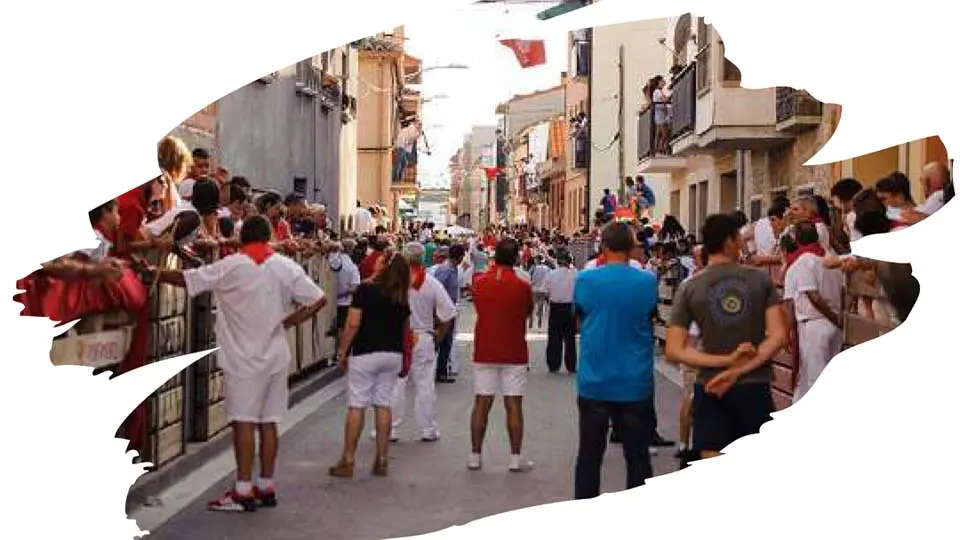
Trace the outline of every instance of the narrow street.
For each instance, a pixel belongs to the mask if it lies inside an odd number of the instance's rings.
[[[419,442],[411,425],[400,432],[401,441],[393,446],[389,479],[371,476],[373,443],[368,437],[361,441],[356,479],[344,480],[328,477],[325,470],[337,460],[341,446],[345,405],[342,379],[321,392],[331,396],[326,401],[308,400],[288,413],[295,423],[282,436],[278,475],[279,507],[248,514],[222,514],[206,511],[205,502],[220,494],[232,477],[199,473],[171,489],[182,499],[194,499],[163,523],[159,523],[163,508],[145,508],[132,516],[158,540],[197,538],[232,540],[263,538],[285,539],[372,540],[430,533],[508,511],[572,498],[573,469],[577,448],[577,420],[574,379],[570,376],[548,374],[544,363],[546,331],[535,331],[528,337],[533,361],[525,401],[525,454],[535,462],[535,470],[524,475],[507,472],[508,448],[501,405],[492,412],[483,471],[471,472],[465,468],[469,447],[468,419],[472,400],[471,363],[463,362],[457,383],[438,385],[441,440],[435,443]],[[657,399],[661,434],[673,441],[676,437],[680,390],[674,382],[658,374]],[[610,445],[603,487],[607,493],[624,488],[625,475],[620,446]],[[458,323],[456,354],[469,360],[472,348],[473,312],[468,305]],[[664,474],[676,469],[672,449],[662,449],[654,459],[655,473]],[[232,464],[232,455],[224,455],[219,461]],[[411,409],[406,418],[412,419],[412,395],[408,395]]]

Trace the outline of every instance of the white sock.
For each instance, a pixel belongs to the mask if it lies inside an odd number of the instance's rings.
[[[249,495],[252,491],[252,483],[248,481],[237,481],[235,485],[235,490],[238,494],[243,495]]]
[[[257,483],[258,487],[262,490],[268,490],[266,491],[274,490],[275,486],[272,478],[260,478]]]
[[[521,463],[522,459],[522,455],[518,454],[511,454],[510,462],[510,466],[514,468],[519,467]]]

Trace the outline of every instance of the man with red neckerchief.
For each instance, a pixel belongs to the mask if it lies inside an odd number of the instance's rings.
[[[218,362],[224,371],[227,415],[233,426],[235,453],[237,460],[237,479],[234,488],[208,505],[209,510],[249,512],[260,506],[273,507],[278,501],[273,481],[278,445],[277,427],[288,406],[287,372],[290,362],[290,352],[285,330],[296,326],[316,314],[326,303],[324,292],[313,282],[299,264],[274,252],[270,245],[271,225],[264,216],[254,216],[243,221],[240,253],[228,256],[212,264],[189,270],[164,270],[159,274],[162,282],[185,287],[190,297],[212,291],[219,308],[216,323]],[[256,446],[255,431],[260,433],[260,479],[253,484],[253,469]]]

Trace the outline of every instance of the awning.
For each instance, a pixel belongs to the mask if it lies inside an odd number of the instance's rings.
[[[545,10],[537,14],[537,18],[541,20],[547,20],[576,10],[585,7],[583,3],[575,0],[573,1],[568,1]]]

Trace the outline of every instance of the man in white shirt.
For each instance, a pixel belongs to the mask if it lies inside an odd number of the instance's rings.
[[[576,326],[573,302],[574,285],[578,272],[573,266],[571,256],[563,251],[558,257],[558,266],[550,272],[545,281],[545,288],[550,307],[548,322],[548,340],[546,352],[546,362],[550,373],[559,373],[562,357],[567,373],[576,374]]]
[[[207,177],[210,171],[211,163],[211,159],[210,152],[204,148],[195,148],[192,153],[192,164],[189,171],[188,177],[181,182],[178,189],[179,196],[182,201],[190,201],[192,197],[193,188],[195,184],[199,179]]]
[[[945,190],[951,183],[951,171],[944,163],[934,162],[926,165],[923,170],[922,178],[926,199],[912,211],[904,212],[901,218],[906,224],[914,224],[931,215],[944,206],[946,202]]]
[[[288,406],[288,371],[291,359],[286,330],[300,324],[314,315],[327,303],[324,293],[309,277],[299,264],[283,256],[274,254],[269,246],[272,230],[270,223],[262,216],[254,216],[245,221],[241,233],[241,252],[224,258],[211,265],[189,270],[164,270],[159,274],[162,282],[185,287],[190,298],[211,291],[218,306],[216,325],[219,365],[224,371],[227,419],[233,424],[235,453],[237,461],[237,480],[234,488],[207,506],[210,510],[250,512],[261,506],[275,506],[277,502],[276,489],[273,483],[278,445],[277,427]],[[260,478],[256,485],[252,484],[255,449],[255,430],[260,432]],[[305,306],[287,315],[290,305]]]
[[[855,226],[856,215],[853,208],[853,198],[863,190],[862,184],[854,178],[844,178],[837,182],[831,189],[830,195],[832,204],[843,214],[844,228],[850,242],[860,239],[861,237]]]
[[[818,234],[819,242],[828,256],[835,256],[837,255],[832,246],[830,238],[830,231],[819,215],[817,204],[815,199],[811,197],[803,197],[794,203],[791,208],[791,222],[796,223],[807,221],[814,223]]]
[[[534,264],[530,275],[534,298],[534,313],[530,319],[530,328],[534,327],[533,326],[535,315],[538,329],[542,328],[542,322],[543,316],[548,300],[546,286],[546,280],[550,270],[543,262],[543,257],[539,255],[534,257]]]
[[[393,178],[393,183],[401,182],[406,167],[415,160],[415,154],[416,144],[423,134],[421,121],[418,119],[413,119],[408,125],[401,129],[396,139]],[[429,155],[429,144],[427,151]]]
[[[359,270],[350,257],[345,254],[343,247],[340,243],[333,243],[328,261],[330,269],[337,275],[337,313],[336,328],[338,332],[342,331],[345,325],[347,314],[352,303],[352,296],[361,282]]]
[[[416,339],[409,376],[398,380],[392,409],[393,429],[391,440],[397,440],[397,430],[403,424],[406,407],[406,389],[411,379],[416,393],[415,407],[419,425],[421,441],[430,442],[438,440],[439,432],[437,423],[435,378],[436,374],[437,352],[435,345],[451,330],[451,323],[456,315],[455,305],[440,281],[426,272],[422,262],[425,255],[423,245],[418,243],[408,243],[402,251],[411,269],[411,286],[409,297],[411,330],[416,334]],[[439,329],[435,324],[435,320],[440,322]]]
[[[843,339],[841,328],[843,274],[841,270],[824,268],[823,257],[807,252],[800,255],[787,269],[784,282],[784,299],[791,303],[798,330],[799,356],[799,378],[793,397],[794,404],[807,393],[828,363],[842,349]],[[809,222],[801,222],[795,226],[796,239],[802,251],[806,246],[819,243],[819,236],[814,225]]]
[[[354,219],[354,228],[357,234],[362,235],[374,233],[375,223],[373,217],[370,211],[362,205],[362,204],[358,199],[357,203],[357,207]]]

